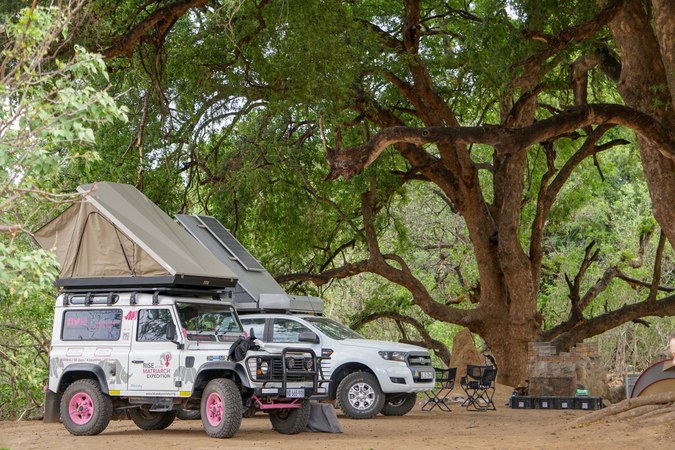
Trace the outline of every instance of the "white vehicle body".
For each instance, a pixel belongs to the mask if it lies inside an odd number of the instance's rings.
[[[369,418],[380,412],[386,415],[404,415],[414,405],[416,393],[433,389],[435,375],[430,356],[427,350],[417,346],[387,341],[368,340],[341,324],[321,316],[276,314],[248,314],[240,316],[245,330],[253,329],[257,337],[265,343],[266,348],[309,347],[318,355],[322,356],[321,365],[324,379],[330,379],[331,385],[326,397],[330,400],[337,400],[346,415],[355,418]],[[342,384],[346,380],[352,384],[351,389]],[[365,373],[374,376],[373,380]],[[360,373],[365,376],[352,375]]]
[[[263,348],[248,351],[242,361],[233,361],[229,356],[230,347],[242,336],[243,330],[236,312],[229,303],[196,296],[182,296],[177,294],[110,291],[106,293],[63,292],[56,301],[49,369],[49,392],[53,398],[52,408],[60,403],[60,415],[69,431],[74,434],[97,434],[104,430],[112,414],[127,412],[142,429],[163,429],[172,422],[177,410],[199,410],[207,433],[214,437],[230,437],[238,430],[242,415],[258,409],[269,413],[275,430],[288,434],[302,431],[306,425],[309,412],[309,396],[316,392],[319,370],[317,359],[310,349]],[[81,388],[76,394],[71,394],[73,384]],[[77,395],[86,400],[79,403]]]

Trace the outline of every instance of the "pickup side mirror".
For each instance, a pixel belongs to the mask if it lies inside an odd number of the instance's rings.
[[[311,331],[305,331],[307,332],[302,332],[300,333],[298,338],[299,342],[302,342],[318,344],[320,341],[318,335]]]

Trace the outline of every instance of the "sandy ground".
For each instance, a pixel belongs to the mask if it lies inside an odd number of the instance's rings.
[[[76,437],[69,434],[61,424],[44,424],[40,421],[0,422],[0,447],[14,450],[47,449],[89,450],[93,449],[210,449],[221,448],[250,450],[263,447],[275,449],[431,449],[563,449],[609,448],[616,449],[675,449],[675,424],[660,425],[630,421],[595,424],[574,428],[573,421],[589,412],[566,410],[512,410],[504,405],[511,390],[502,386],[495,397],[497,411],[469,412],[457,405],[451,405],[452,413],[436,409],[425,413],[418,404],[408,415],[401,417],[386,417],[381,415],[369,420],[352,420],[337,414],[344,433],[336,434],[306,432],[291,436],[275,433],[267,416],[262,414],[243,420],[241,429],[233,438],[225,440],[211,439],[203,432],[200,421],[175,421],[167,430],[150,432],[137,429],[132,421],[113,421],[101,435],[89,437]]]

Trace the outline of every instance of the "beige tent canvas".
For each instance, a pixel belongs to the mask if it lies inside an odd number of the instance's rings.
[[[216,289],[234,287],[238,277],[143,194],[132,186],[118,183],[100,182],[77,187],[83,198],[34,233],[35,238],[42,248],[55,251],[60,267],[60,275],[56,285],[67,287],[163,286]]]

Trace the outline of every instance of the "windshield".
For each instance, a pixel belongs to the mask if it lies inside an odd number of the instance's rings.
[[[177,309],[181,324],[183,335],[190,340],[217,340],[225,335],[238,336],[242,334],[243,329],[233,308],[229,305],[209,305],[194,303],[177,303]]]
[[[313,325],[326,335],[336,340],[351,339],[365,339],[364,337],[342,324],[327,318],[321,317],[305,317],[305,320]]]

